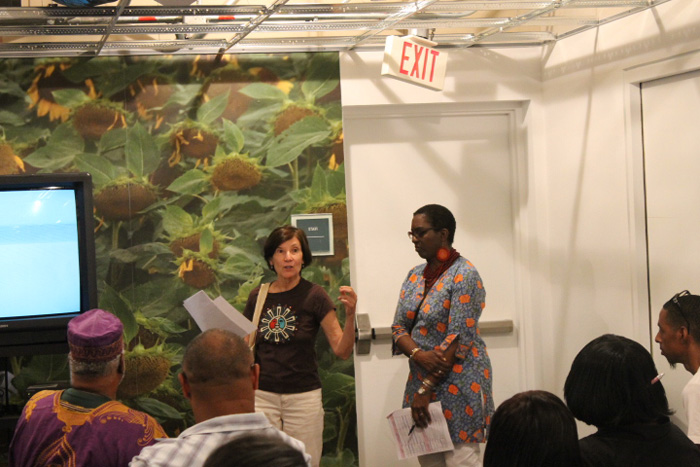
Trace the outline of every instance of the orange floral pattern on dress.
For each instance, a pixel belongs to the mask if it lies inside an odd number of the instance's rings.
[[[456,284],[462,282],[464,279],[462,274],[457,274],[454,279],[454,283]]]
[[[442,290],[444,286],[443,282],[440,282],[435,286],[437,291],[441,291]]]
[[[443,306],[445,309],[449,309],[451,305],[451,301],[448,299],[443,302]]]
[[[472,318],[468,318],[467,317],[466,322],[467,327],[471,328],[475,326],[476,325],[476,321]]]
[[[459,438],[463,440],[465,442],[468,437],[468,433],[462,430],[462,431],[459,432]]]
[[[408,311],[407,314],[407,318],[412,320],[416,318],[415,317],[416,313],[413,311]]]
[[[474,393],[478,393],[481,389],[481,385],[475,382],[473,382],[470,387],[471,389]]]
[[[450,384],[448,390],[450,393],[455,395],[459,393],[459,390],[457,386],[453,384]]]
[[[488,368],[485,368],[483,374],[484,372],[484,377],[487,379],[491,378],[490,377],[490,372]]]
[[[472,355],[476,358],[478,358],[479,354],[479,352],[478,348],[474,347],[471,348],[472,352]]]
[[[474,415],[474,411],[472,407],[468,405],[465,409],[465,413],[471,417]]]
[[[444,412],[444,415],[447,420],[451,420],[452,418],[452,413],[449,409],[446,409],[442,412]]]
[[[428,329],[426,327],[422,326],[421,326],[419,331],[421,335],[426,336],[428,333]]]
[[[459,296],[460,303],[464,304],[469,303],[470,303],[471,299],[471,296],[467,294],[466,294]]]
[[[461,374],[463,370],[463,366],[461,364],[457,364],[457,363],[453,365],[453,367],[452,371],[459,374],[460,372]]]
[[[481,281],[477,281],[477,288],[482,289],[483,289],[483,286]]]
[[[447,330],[447,326],[446,324],[442,322],[438,322],[436,326],[437,330],[442,333],[443,333]]]
[[[416,282],[418,278],[416,274],[413,274],[409,279],[410,281],[414,283]]]

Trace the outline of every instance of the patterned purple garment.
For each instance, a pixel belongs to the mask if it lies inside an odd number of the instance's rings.
[[[459,345],[452,370],[438,386],[432,398],[441,402],[453,443],[484,442],[494,409],[492,394],[491,363],[478,328],[478,321],[485,304],[485,291],[477,270],[468,260],[460,257],[439,277],[422,304],[410,335],[421,349],[427,350],[441,348],[444,352],[458,335]],[[412,268],[403,284],[392,328],[394,341],[407,334],[424,293],[425,283],[423,272],[427,263]],[[423,379],[427,374],[423,368],[410,359],[410,371],[403,399],[403,407],[409,407]]]
[[[9,455],[11,467],[57,466],[76,467],[120,467],[127,466],[131,459],[145,447],[155,443],[157,438],[167,437],[165,433],[158,423],[149,415],[132,409],[116,401],[109,401],[93,409],[73,405],[61,400],[62,391],[41,391],[31,398],[24,408],[16,428]]]

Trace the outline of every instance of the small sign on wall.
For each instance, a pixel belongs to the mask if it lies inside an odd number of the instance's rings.
[[[435,49],[438,43],[416,36],[388,36],[386,42],[381,74],[428,87],[437,90],[442,90],[444,86],[444,81],[448,56],[446,52]]]
[[[332,219],[332,213],[322,213],[318,214],[291,214],[291,224],[296,227],[304,231],[307,237],[311,251],[314,256],[334,256],[334,237]]]

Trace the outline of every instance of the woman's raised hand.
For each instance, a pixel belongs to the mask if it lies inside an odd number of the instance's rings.
[[[339,301],[343,304],[345,309],[346,317],[354,317],[356,308],[357,300],[357,295],[353,288],[349,286],[341,286],[339,289],[340,294]]]

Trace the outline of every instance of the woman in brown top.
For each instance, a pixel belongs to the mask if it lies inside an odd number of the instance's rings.
[[[292,226],[284,226],[276,229],[269,235],[264,246],[264,257],[269,266],[278,276],[271,282],[261,313],[256,334],[255,360],[261,367],[259,388],[256,392],[256,410],[264,412],[272,424],[289,435],[304,442],[314,465],[319,465],[323,443],[323,404],[315,350],[316,335],[321,328],[335,354],[344,360],[352,354],[355,337],[354,320],[357,296],[352,287],[344,286],[339,288],[340,295],[339,300],[345,307],[345,326],[341,329],[332,300],[322,287],[301,277],[301,270],[310,264],[312,257],[306,236],[302,230]],[[251,291],[244,313],[249,320],[253,317],[260,287]]]

